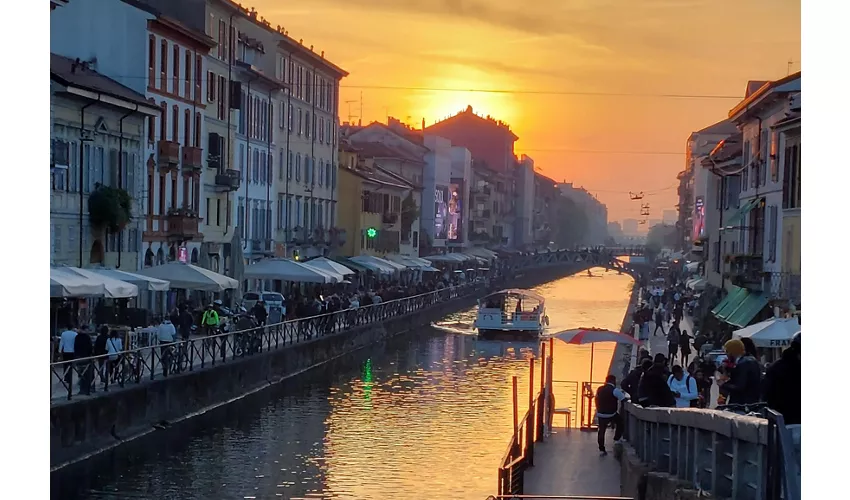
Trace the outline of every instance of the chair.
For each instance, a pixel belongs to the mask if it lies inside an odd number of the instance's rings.
[[[553,416],[560,414],[565,414],[565,429],[571,429],[571,408],[556,408],[552,410]]]

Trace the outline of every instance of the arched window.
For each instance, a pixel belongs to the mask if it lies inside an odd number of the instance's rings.
[[[150,267],[154,265],[154,255],[151,249],[149,248],[148,248],[145,253],[144,262],[144,266],[146,267]]]
[[[191,264],[197,264],[199,259],[199,253],[197,248],[192,249],[191,258]]]
[[[102,264],[104,259],[104,250],[103,245],[99,239],[96,239],[93,243],[90,252],[90,263],[97,264]]]

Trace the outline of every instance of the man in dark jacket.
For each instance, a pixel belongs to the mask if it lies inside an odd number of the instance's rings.
[[[605,433],[608,427],[613,425],[615,428],[615,433],[614,438],[615,442],[621,439],[624,432],[622,418],[619,414],[619,403],[627,397],[620,389],[616,388],[616,377],[613,375],[608,375],[605,384],[597,389],[595,400],[597,412],[598,428],[598,445],[600,453],[603,457],[608,454],[605,448]]]
[[[794,338],[790,347],[783,352],[781,359],[771,365],[766,372],[763,384],[763,400],[767,402],[768,407],[782,414],[786,425],[801,424],[801,361],[800,338],[798,333]]]
[[[628,394],[635,397],[638,395],[638,392],[640,380],[643,374],[651,368],[653,363],[650,359],[644,359],[639,366],[631,370],[631,372],[625,377],[621,383],[621,388]]]
[[[723,346],[729,360],[735,364],[729,375],[729,379],[720,385],[719,390],[720,394],[726,398],[726,404],[735,404],[740,405],[756,403],[760,400],[761,390],[761,375],[759,363],[751,356],[746,354],[745,347],[742,341],[738,339],[731,339]]]
[[[77,368],[80,378],[80,393],[86,395],[90,394],[92,381],[94,373],[94,367],[91,359],[85,359],[77,362]],[[74,351],[77,359],[84,358],[90,358],[93,354],[93,347],[91,337],[85,333],[81,333],[76,336],[74,343]]]
[[[666,360],[662,354],[660,362],[657,360],[652,365],[642,376],[639,385],[638,391],[640,404],[645,407],[653,406],[662,407],[671,407],[675,406],[675,398],[667,383],[667,365]]]
[[[184,305],[184,306],[181,310],[177,324],[179,333],[182,340],[186,341],[190,339],[192,326],[194,325],[194,318],[188,307]]]
[[[268,315],[264,302],[260,300],[256,302],[256,303],[252,309],[252,313],[256,320],[259,326],[264,326]]]

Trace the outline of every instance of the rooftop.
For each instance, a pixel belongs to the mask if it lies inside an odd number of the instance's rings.
[[[159,111],[158,108],[146,100],[145,96],[89,68],[89,64],[78,59],[72,59],[59,55],[51,53],[50,66],[51,79],[61,84],[99,93]]]
[[[480,123],[484,123],[501,130],[510,135],[514,141],[519,139],[517,135],[511,131],[509,124],[500,120],[495,119],[489,115],[483,116],[476,114],[473,110],[472,106],[467,106],[467,108],[432,125],[426,129],[448,122],[459,120],[474,120]]]
[[[748,83],[748,95],[739,103],[729,111],[729,118],[732,120],[739,120],[747,115],[749,111],[757,107],[770,95],[784,95],[793,92],[801,92],[801,72],[797,72],[775,81],[765,83],[752,93],[749,93],[750,87]],[[757,82],[750,82],[754,86]]]
[[[722,141],[714,148],[710,154],[711,159],[718,163],[729,161],[742,156],[743,150],[743,137],[742,133],[737,133]]]
[[[381,142],[351,141],[351,145],[357,149],[361,157],[368,158],[383,159],[397,159],[413,163],[424,164],[423,159],[407,151],[403,148],[392,146]]]

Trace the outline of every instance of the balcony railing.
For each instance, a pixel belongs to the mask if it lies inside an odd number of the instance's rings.
[[[202,149],[195,147],[184,146],[182,154],[183,164],[183,170],[200,170],[202,167]]]
[[[770,297],[777,300],[786,300],[798,307],[801,305],[801,275],[787,272],[775,272],[765,275],[767,282],[765,287]]]
[[[389,225],[393,225],[397,223],[399,218],[399,214],[392,212],[387,212],[382,215],[382,220],[383,224]]]
[[[180,162],[180,146],[177,142],[165,140],[160,140],[157,147],[158,155],[158,164],[160,168],[167,169],[176,169]]]
[[[240,187],[241,181],[241,171],[233,169],[227,169],[224,173],[215,175],[215,184],[219,191],[235,191]]]
[[[166,217],[167,224],[168,228],[167,233],[169,238],[182,241],[195,239],[200,236],[199,227],[199,218],[193,211],[185,209],[177,209],[169,212]]]

